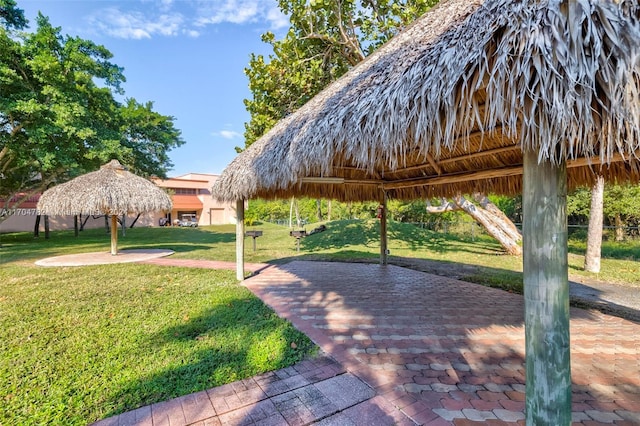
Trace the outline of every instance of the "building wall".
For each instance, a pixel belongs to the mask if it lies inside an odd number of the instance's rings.
[[[197,190],[197,198],[202,205],[197,208],[174,208],[171,212],[171,220],[174,221],[179,218],[181,213],[195,212],[199,226],[227,224],[236,224],[236,213],[234,203],[221,203],[214,199],[210,190],[214,183],[217,179],[219,175],[194,173],[184,175],[169,179],[155,182],[160,186],[166,188],[193,188]]]

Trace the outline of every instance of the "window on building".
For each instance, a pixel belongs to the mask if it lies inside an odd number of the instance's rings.
[[[197,195],[197,189],[193,188],[174,188],[174,193],[177,195]]]

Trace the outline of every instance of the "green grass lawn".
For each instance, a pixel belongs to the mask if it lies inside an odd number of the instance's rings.
[[[83,231],[75,238],[72,231],[53,231],[49,240],[26,233],[0,234],[0,424],[83,424],[148,404],[208,388],[292,364],[317,351],[311,342],[234,280],[235,272],[125,264],[78,267],[41,268],[32,264],[35,260],[54,255],[109,250],[109,236],[103,229]],[[389,246],[392,263],[422,258],[445,268],[469,267],[464,279],[519,292],[522,288],[522,258],[503,255],[498,243],[486,235],[443,234],[401,223],[389,223]],[[264,223],[248,229],[262,229],[265,234],[257,239],[257,251],[253,251],[251,238],[246,238],[246,262],[285,262],[292,259],[378,262],[379,253],[378,224],[377,220],[326,222],[327,231],[302,239],[299,253],[287,227]],[[177,258],[235,261],[235,229],[234,225],[191,228],[133,228],[119,238],[119,248],[166,248],[174,250]],[[570,274],[640,286],[640,245],[637,241],[623,244],[604,243],[602,271],[598,276],[581,271],[585,243],[571,239],[569,260]]]
[[[65,232],[53,232],[50,240],[34,239],[27,234],[2,235],[0,285],[0,425],[56,424],[81,425],[142,406],[288,366],[316,352],[313,343],[236,282],[234,271],[226,271],[165,267],[137,264],[121,264],[79,267],[42,268],[33,265],[32,261],[45,256],[83,251],[108,251],[108,236],[96,230],[86,231],[77,239]],[[123,240],[123,246],[150,247],[174,239],[184,255],[191,250],[206,250],[196,240],[206,237],[207,251],[219,240],[225,238],[224,233],[183,229],[132,229]]]

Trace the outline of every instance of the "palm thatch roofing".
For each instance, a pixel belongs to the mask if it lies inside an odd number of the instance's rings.
[[[85,174],[67,182],[51,188],[44,192],[40,198],[37,207],[41,214],[54,215],[107,215],[118,216],[131,213],[140,213],[171,210],[172,206],[171,198],[166,192],[150,181],[125,170],[117,160],[113,160],[96,171]]]
[[[592,183],[597,173],[616,181],[638,181],[640,177],[640,7],[636,0],[445,0],[276,126],[232,161],[212,188],[215,198],[226,201],[256,198],[281,198],[300,195],[345,200],[380,200],[381,188],[391,198],[410,199],[476,192],[519,193],[522,187],[523,151],[534,150],[540,159],[557,164],[567,162],[569,188]]]

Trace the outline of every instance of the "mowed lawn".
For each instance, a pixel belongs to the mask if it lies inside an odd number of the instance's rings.
[[[236,282],[234,271],[164,267],[140,264],[123,264],[76,267],[41,268],[32,264],[34,259],[58,253],[78,251],[108,250],[108,237],[97,231],[84,231],[77,240],[70,234],[53,232],[50,240],[35,240],[27,234],[2,235],[0,278],[0,425],[32,425],[41,424],[82,425],[145,405],[220,385],[293,364],[316,351],[313,343]],[[141,245],[154,245],[165,236],[162,230],[134,230],[128,230],[123,242],[133,242],[138,236]],[[187,251],[189,247],[202,249],[197,242],[189,243],[190,238],[203,234],[182,228],[180,247]],[[213,241],[220,237],[215,231],[207,231]]]
[[[53,231],[49,240],[22,233],[1,235],[0,262],[0,424],[85,424],[135,408],[291,365],[318,350],[307,338],[275,314],[236,281],[234,271],[179,268],[137,264],[44,268],[33,265],[35,260],[49,256],[82,252],[109,251],[109,236],[104,229],[82,231],[77,239],[70,231]],[[391,263],[410,258],[425,259],[448,267],[473,266],[465,279],[518,292],[522,289],[522,258],[501,255],[500,245],[486,235],[461,232],[444,234],[401,223],[389,223]],[[264,230],[254,253],[251,238],[246,239],[246,262],[285,262],[293,259],[359,261],[376,262],[379,255],[379,237],[376,219],[326,222],[327,231],[302,239],[299,253],[287,227],[265,224],[248,228]],[[133,228],[118,240],[120,248],[167,248],[177,251],[172,257],[232,261],[235,257],[235,228],[231,225],[194,228]],[[638,286],[640,249],[638,243],[605,243],[602,273],[597,276],[580,271],[583,259],[584,242],[571,240],[570,245],[570,273]]]

